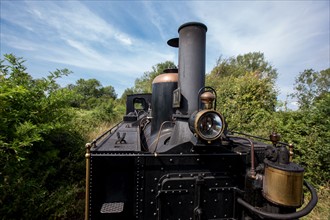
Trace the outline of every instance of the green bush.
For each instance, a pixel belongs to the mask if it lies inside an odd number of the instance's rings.
[[[27,73],[23,60],[12,55],[5,55],[1,63],[0,74],[0,152],[2,156],[0,160],[0,215],[2,219],[41,219],[58,216],[75,217],[83,215],[76,200],[76,196],[69,192],[83,190],[84,166],[83,153],[84,139],[74,126],[75,112],[71,110],[70,103],[74,95],[72,91],[60,88],[56,83],[56,79],[70,72],[66,70],[57,70],[45,78],[35,80]],[[69,213],[67,209],[61,213],[62,207],[71,205],[78,206]],[[64,191],[69,193],[62,198]]]

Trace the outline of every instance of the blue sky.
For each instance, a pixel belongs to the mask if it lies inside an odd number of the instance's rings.
[[[226,58],[250,52],[263,52],[266,58],[278,71],[277,87],[280,92],[279,99],[284,100],[287,94],[293,91],[293,86],[296,76],[305,69],[312,68],[319,71],[330,67],[330,30],[329,1],[144,1],[31,1],[18,1],[0,0],[1,10],[1,56],[6,53],[12,53],[27,60],[26,65],[30,74],[37,78],[45,77],[48,72],[67,67],[74,73],[60,80],[61,85],[73,83],[80,78],[88,79],[94,78],[100,81],[103,86],[113,85],[119,97],[125,89],[134,85],[134,80],[151,70],[152,65],[169,60],[177,64],[177,49],[169,47],[166,43],[168,39],[178,36],[177,30],[180,25],[186,22],[195,21],[207,24],[206,73],[210,72],[215,65],[219,56]]]

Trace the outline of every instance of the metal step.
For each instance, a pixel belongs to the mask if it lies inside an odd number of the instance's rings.
[[[100,212],[103,213],[121,213],[123,211],[124,207],[124,203],[122,202],[116,202],[112,203],[104,203],[101,208]]]

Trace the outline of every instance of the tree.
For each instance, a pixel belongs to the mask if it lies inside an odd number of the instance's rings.
[[[330,122],[329,118],[330,112],[330,94],[328,93],[321,97],[323,98],[317,100],[307,109],[301,109],[294,111],[282,111],[276,112],[275,116],[277,119],[277,130],[281,135],[284,142],[294,143],[294,161],[302,165],[305,169],[305,177],[314,184],[320,185],[324,185],[329,181],[330,177]]]
[[[95,107],[101,103],[101,102],[106,101],[110,99],[116,99],[117,95],[113,86],[109,86],[103,87],[101,83],[98,80],[94,79],[90,79],[86,80],[84,79],[81,79],[77,80],[76,85],[71,84],[66,87],[67,88],[75,92],[76,94],[75,99],[73,99],[71,105],[74,107],[78,107],[87,109],[91,109]]]
[[[300,73],[300,75],[296,78],[295,87],[296,92],[295,93],[291,95],[298,99],[298,103],[300,108],[309,108],[313,103],[316,99],[322,99],[322,95],[323,96],[330,92],[330,68],[327,69],[319,72],[318,72],[312,69],[307,69]]]
[[[126,100],[128,95],[130,95],[134,94],[134,87],[130,88],[125,89],[125,90],[122,95],[120,99],[121,104],[126,105]]]
[[[98,97],[100,96],[100,92],[101,84],[98,80],[94,79],[87,79],[89,80],[82,79],[78,79],[76,83],[75,90],[80,94],[86,99],[93,97]]]
[[[118,98],[117,97],[117,95],[113,86],[108,86],[100,88],[100,97],[104,97],[114,99]]]
[[[76,116],[70,107],[70,102],[74,94],[70,90],[60,88],[55,79],[71,73],[67,69],[51,72],[46,78],[34,79],[28,74],[22,58],[18,58],[11,54],[7,54],[1,59],[0,76],[0,150],[1,157],[0,162],[0,216],[4,219],[46,219],[53,215],[54,218],[72,218],[84,210],[75,202],[79,193],[83,193],[83,184],[82,180],[84,175],[83,161],[80,156],[83,152],[83,139],[74,126],[73,120]],[[60,209],[70,205],[73,211]],[[65,194],[65,198],[58,196]]]
[[[239,55],[236,57],[231,57],[227,59],[223,59],[222,57],[219,57],[216,67],[212,70],[211,74],[220,77],[232,76],[236,77],[244,75],[247,72],[252,72],[260,79],[266,79],[274,83],[277,77],[277,71],[269,62],[265,60],[264,54],[260,52],[251,52],[243,55]]]
[[[275,110],[277,100],[276,97],[277,93],[274,84],[277,74],[276,70],[265,60],[263,54],[259,53],[249,53],[244,55],[240,55],[235,58],[223,59],[220,58],[217,65],[206,78],[206,84],[215,88],[217,95],[217,106],[219,111],[223,113],[231,129],[267,136],[274,128],[272,121],[272,115]]]
[[[329,118],[330,112],[330,94],[329,90],[330,86],[330,68],[317,72],[312,69],[308,69],[300,73],[296,80],[295,89],[295,93],[291,95],[298,99],[299,107],[298,111],[278,112],[276,116],[279,122],[278,130],[282,133],[283,140],[291,142],[295,144],[295,161],[301,164],[305,167],[305,174],[308,179],[315,184],[325,184],[330,178],[330,122]]]

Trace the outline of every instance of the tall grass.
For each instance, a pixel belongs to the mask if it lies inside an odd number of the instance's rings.
[[[306,216],[300,219],[305,220],[330,220],[330,182],[329,182],[322,186],[319,186],[317,190],[318,198],[318,202],[316,206],[309,215]],[[309,201],[310,197],[309,193],[305,198],[305,202],[304,206]]]
[[[117,115],[112,118],[112,120],[105,120],[102,118],[98,117],[98,111],[94,110],[85,110],[79,109],[81,110],[75,110],[77,114],[77,118],[75,119],[76,125],[79,129],[81,134],[83,135],[86,142],[90,142],[92,141],[103,133],[111,128],[116,125],[121,118]]]
[[[88,140],[90,142],[94,140],[94,139],[98,137],[102,134],[107,131],[114,126],[115,126],[116,123],[110,122],[101,122],[98,126],[90,128],[89,132],[85,135],[87,141]]]

